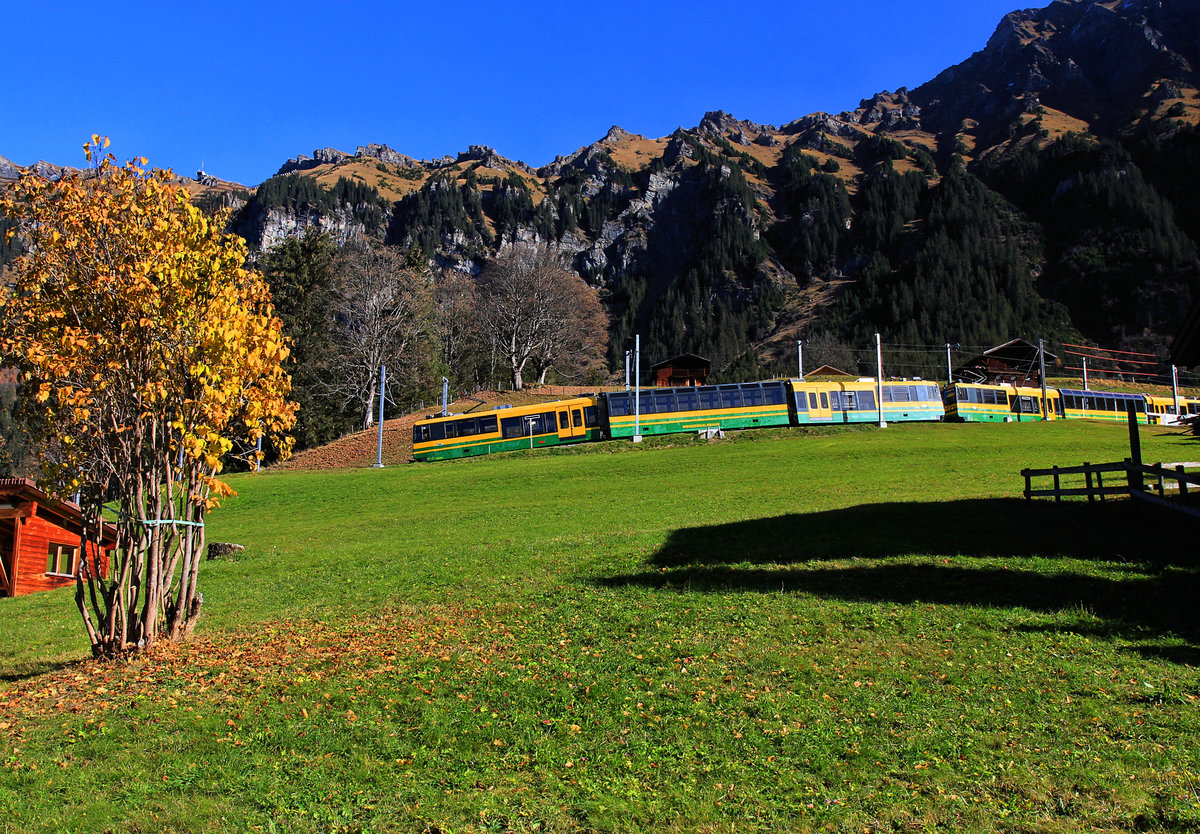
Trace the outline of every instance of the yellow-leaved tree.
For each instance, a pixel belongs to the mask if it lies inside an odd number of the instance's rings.
[[[170,172],[145,169],[145,158],[119,165],[104,151],[109,141],[95,136],[84,147],[90,167],[54,182],[25,174],[0,201],[24,252],[0,284],[0,360],[19,368],[26,425],[37,447],[44,488],[63,499],[78,497],[84,520],[75,597],[95,656],[112,656],[190,634],[201,608],[197,571],[205,550],[205,513],[232,490],[216,478],[235,439],[251,444],[267,435],[285,455],[290,449],[296,405],[289,401],[290,380],[281,365],[289,352],[263,278],[246,268],[246,244],[196,208]],[[104,523],[116,527],[116,548],[107,564],[98,555]]]

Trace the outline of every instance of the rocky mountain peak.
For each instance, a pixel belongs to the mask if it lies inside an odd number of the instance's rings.
[[[373,158],[385,164],[406,168],[418,166],[418,162],[413,158],[396,151],[385,144],[378,144],[372,143],[367,145],[357,147],[354,157],[365,158]]]
[[[457,162],[478,161],[485,167],[498,170],[518,171],[532,175],[536,173],[530,166],[523,162],[510,160],[500,155],[491,147],[484,145],[471,145],[466,152],[460,152],[456,160]]]

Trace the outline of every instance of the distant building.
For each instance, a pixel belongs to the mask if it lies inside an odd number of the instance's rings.
[[[805,378],[818,377],[856,377],[856,375],[850,373],[829,365],[822,365],[805,374]]]
[[[991,349],[955,367],[953,375],[957,381],[981,384],[1010,384],[1016,386],[1041,386],[1039,351],[1038,346],[1022,339],[1015,339]],[[1057,356],[1046,352],[1045,363],[1051,365],[1057,362]]]
[[[80,559],[80,539],[82,516],[78,505],[53,499],[27,479],[0,479],[0,595],[9,597],[74,585]],[[102,548],[102,569],[108,571],[109,558],[116,536],[112,525],[105,525]]]
[[[651,369],[655,387],[674,387],[704,385],[711,370],[711,361],[703,357],[693,354],[683,354],[653,365]]]

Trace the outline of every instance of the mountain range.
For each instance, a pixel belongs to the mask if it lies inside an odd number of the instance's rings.
[[[987,346],[1017,337],[1077,340],[1162,354],[1200,289],[1200,0],[1055,0],[1048,7],[1009,13],[982,50],[919,87],[876,93],[848,112],[811,114],[780,126],[752,123],[720,111],[707,113],[696,127],[653,139],[614,127],[599,140],[537,169],[480,145],[437,160],[416,160],[380,143],[360,146],[353,153],[327,148],[286,161],[275,176],[251,189],[201,173],[185,181],[203,207],[233,209],[231,226],[261,252],[314,225],[343,241],[364,237],[422,250],[440,269],[475,274],[498,249],[515,241],[541,241],[564,249],[578,272],[601,292],[612,322],[613,366],[637,332],[650,362],[687,351],[708,356],[718,376],[739,377],[783,367],[803,337],[815,351],[865,344],[878,331],[890,343],[923,349],[948,343]],[[0,178],[16,176],[16,167],[0,157]],[[61,170],[39,162],[46,177]]]

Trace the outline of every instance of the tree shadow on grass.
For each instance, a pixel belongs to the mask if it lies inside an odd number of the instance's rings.
[[[988,499],[932,503],[884,503],[675,531],[642,572],[596,579],[600,585],[695,591],[797,592],[845,600],[1025,608],[1050,613],[1076,608],[1095,620],[1095,632],[1157,642],[1171,634],[1193,643],[1200,641],[1200,619],[1193,613],[1200,586],[1196,544],[1200,523],[1187,516],[1120,501],[1091,504],[1084,502],[1028,502],[1018,499]],[[1103,575],[1029,564],[1035,558],[1123,563],[1115,572],[1107,565]],[[1147,646],[1147,653],[1186,663],[1193,655],[1184,646],[1167,653]],[[912,563],[912,555],[935,557],[935,562]],[[845,567],[813,564],[851,559]],[[974,565],[962,558],[990,561]]]

